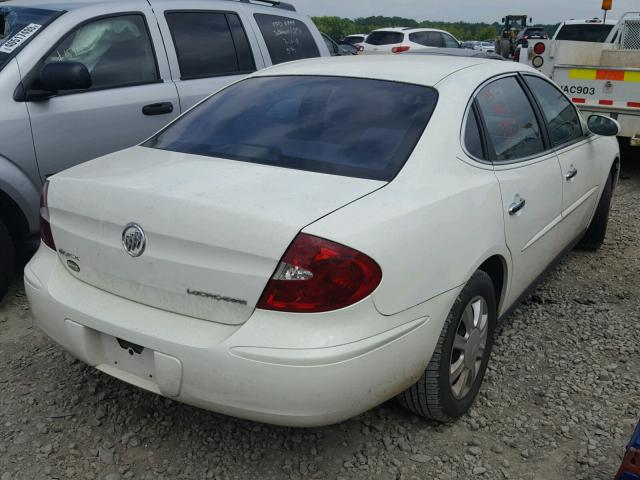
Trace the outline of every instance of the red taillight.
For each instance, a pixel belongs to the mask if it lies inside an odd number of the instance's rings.
[[[516,49],[516,51],[514,53],[514,61],[516,62],[520,62],[521,49]]]
[[[321,238],[306,234],[299,234],[284,254],[276,271],[268,283],[257,305],[260,309],[299,313],[303,312],[310,313],[326,312],[346,307],[364,299],[376,289],[382,278],[381,269],[375,261],[363,253],[343,245]]]
[[[409,46],[400,46],[396,47],[393,47],[391,52],[395,54],[405,52],[410,50],[411,47]]]
[[[545,44],[540,42],[535,45],[533,50],[536,55],[541,55],[545,52],[546,48]]]
[[[51,229],[48,205],[48,194],[49,182],[46,181],[43,187],[40,200],[40,234],[42,242],[50,248],[56,250],[54,241]]]

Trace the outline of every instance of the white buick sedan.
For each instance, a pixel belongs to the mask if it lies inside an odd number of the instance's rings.
[[[74,356],[108,374],[152,392],[213,411],[280,425],[315,426],[343,421],[396,396],[411,412],[440,421],[455,419],[467,411],[479,391],[490,356],[494,327],[530,290],[555,260],[578,243],[595,249],[604,241],[611,198],[619,170],[616,121],[596,115],[585,120],[555,84],[523,64],[473,58],[406,56],[381,56],[296,62],[264,70],[211,96],[140,146],[94,160],[51,177],[42,195],[42,246],[25,270],[25,282],[36,324]]]

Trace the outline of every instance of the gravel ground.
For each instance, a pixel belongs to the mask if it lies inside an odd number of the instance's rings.
[[[640,164],[629,158],[615,196],[608,240],[598,253],[573,252],[498,331],[495,348],[482,391],[470,414],[454,425],[436,425],[411,415],[392,402],[337,426],[315,429],[290,429],[263,425],[198,410],[131,387],[75,361],[30,325],[30,313],[21,283],[17,278],[8,297],[0,305],[0,480],[53,478],[106,479],[382,479],[459,479],[463,478],[512,479],[612,479],[640,411],[640,295]]]

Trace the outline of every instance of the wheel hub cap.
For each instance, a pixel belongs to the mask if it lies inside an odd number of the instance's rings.
[[[454,340],[451,356],[449,375],[451,390],[454,397],[459,400],[465,397],[471,390],[479,373],[486,350],[488,329],[488,307],[485,299],[481,297],[475,297],[466,306],[460,319]]]

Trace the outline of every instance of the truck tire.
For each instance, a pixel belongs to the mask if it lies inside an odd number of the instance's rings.
[[[435,350],[423,375],[418,382],[397,397],[400,404],[414,414],[440,422],[446,422],[457,419],[466,413],[473,403],[482,383],[492,348],[497,316],[496,297],[493,283],[490,276],[483,271],[477,271],[471,278],[456,300],[445,322]]]
[[[598,250],[602,245],[606,236],[607,229],[613,190],[613,176],[609,175],[603,191],[602,195],[591,223],[588,229],[578,244],[579,248],[592,251]]]
[[[8,230],[2,221],[0,219],[0,301],[4,297],[15,272],[16,258],[16,254],[14,244],[11,236]]]

